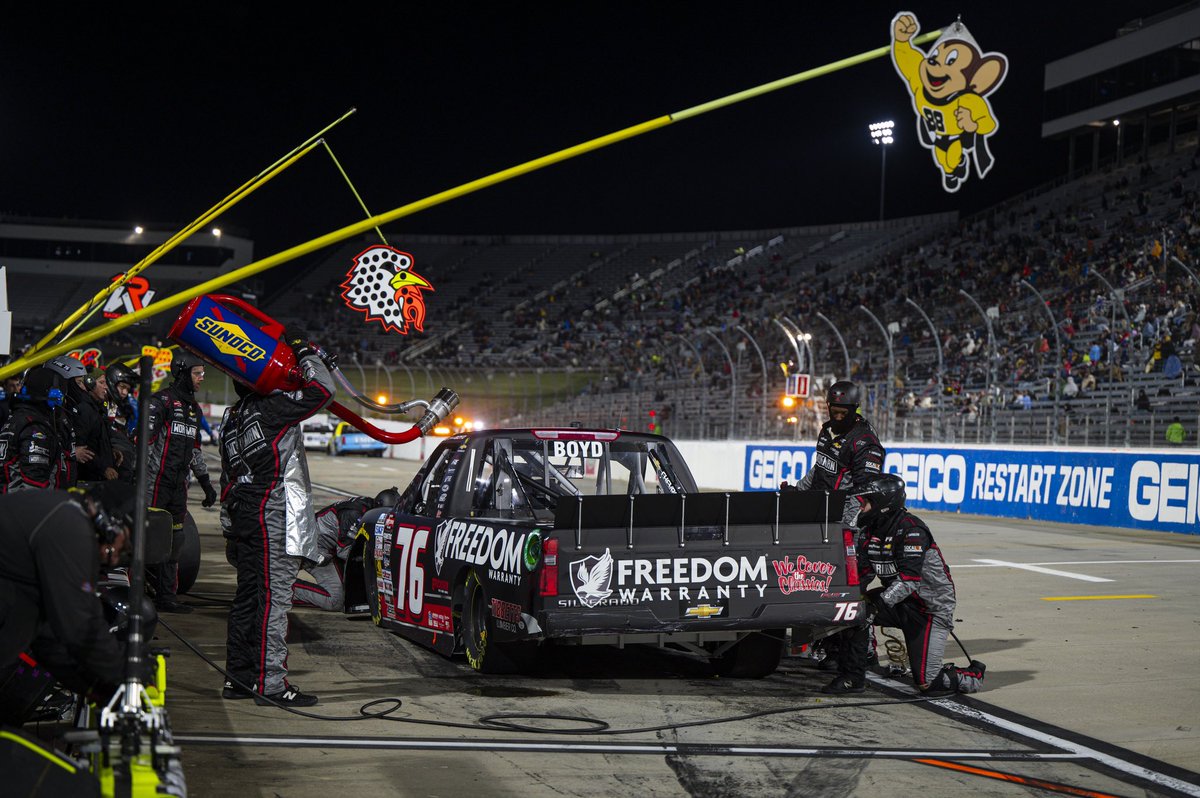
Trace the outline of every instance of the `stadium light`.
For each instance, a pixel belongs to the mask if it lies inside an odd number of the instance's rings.
[[[222,234],[221,228],[215,227],[211,231],[213,236],[219,239]]]
[[[884,216],[885,181],[886,177],[886,157],[887,145],[891,145],[894,141],[893,133],[894,121],[889,120],[869,124],[869,133],[872,143],[880,147],[882,157],[879,219],[883,222]]]
[[[140,235],[144,232],[144,228],[140,225],[136,225],[134,228],[134,232],[136,235]]]

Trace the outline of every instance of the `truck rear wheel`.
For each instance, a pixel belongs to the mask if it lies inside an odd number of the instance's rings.
[[[361,553],[363,584],[366,597],[366,602],[372,619],[376,626],[381,625],[382,616],[377,583],[377,566],[372,542],[368,542],[361,546]]]
[[[186,513],[183,528],[184,536],[178,559],[178,575],[177,594],[186,594],[194,585],[197,580],[201,557],[201,549],[198,528],[190,513]]]
[[[499,643],[495,641],[494,626],[490,610],[490,598],[477,573],[473,570],[466,579],[461,632],[467,661],[473,669],[482,673],[499,674],[518,672],[528,664],[533,652],[533,646],[529,643]]]
[[[772,629],[749,634],[722,655],[713,657],[711,661],[714,672],[720,676],[730,678],[762,678],[771,674],[776,670],[781,659],[784,634],[784,630]]]

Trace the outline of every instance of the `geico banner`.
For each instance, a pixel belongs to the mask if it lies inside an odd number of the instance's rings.
[[[1051,450],[956,447],[889,446],[883,468],[904,478],[910,508],[991,516],[1200,534],[1200,454],[1173,451]],[[747,445],[745,454],[744,490],[775,490],[782,482],[795,483],[805,474],[815,452],[813,447]]]

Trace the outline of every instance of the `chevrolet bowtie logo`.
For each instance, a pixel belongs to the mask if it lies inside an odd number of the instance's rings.
[[[700,618],[704,619],[720,615],[724,612],[724,607],[705,604],[688,608],[685,613],[685,617],[692,618]]]

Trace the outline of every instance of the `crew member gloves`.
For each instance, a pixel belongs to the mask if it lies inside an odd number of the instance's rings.
[[[202,502],[202,507],[209,508],[215,504],[218,498],[217,492],[212,485],[211,478],[206,474],[198,478],[199,483],[204,492],[205,496]]]

